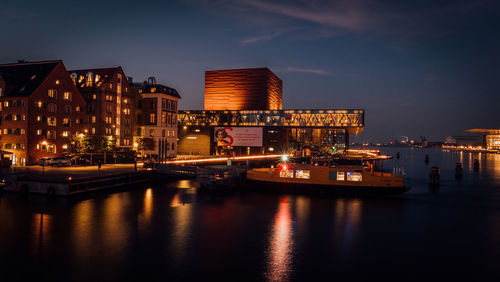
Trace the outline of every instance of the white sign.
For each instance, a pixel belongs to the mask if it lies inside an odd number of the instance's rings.
[[[258,147],[262,147],[263,139],[263,131],[262,127],[214,127],[214,139],[218,146],[237,146]]]

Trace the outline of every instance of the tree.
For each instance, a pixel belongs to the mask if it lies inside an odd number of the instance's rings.
[[[145,138],[137,138],[137,149],[140,153],[141,152],[142,157],[144,157],[144,151],[147,150],[154,150],[155,148],[155,140],[151,138],[147,138],[143,137]]]

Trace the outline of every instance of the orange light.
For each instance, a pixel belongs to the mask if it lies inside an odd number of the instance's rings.
[[[286,164],[285,163],[282,167],[282,171],[287,171],[288,169],[288,165]]]

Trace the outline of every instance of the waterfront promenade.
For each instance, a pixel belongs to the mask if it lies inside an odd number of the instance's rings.
[[[47,180],[66,180],[69,176],[73,179],[119,174],[131,172],[135,172],[134,164],[106,164],[101,166],[100,171],[96,165],[90,166],[59,167],[45,166],[43,169],[40,165],[12,168],[8,171],[11,173],[15,173],[19,175],[26,175],[35,178],[44,178]],[[144,169],[142,164],[137,164],[137,171],[142,171]]]

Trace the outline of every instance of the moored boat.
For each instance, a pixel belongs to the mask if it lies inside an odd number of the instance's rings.
[[[252,169],[247,172],[247,181],[253,188],[257,189],[261,188],[275,191],[307,193],[327,193],[349,195],[377,195],[398,194],[408,191],[409,187],[404,185],[404,179],[402,175],[379,171],[375,171],[373,162],[376,158],[368,160],[362,158],[356,159],[350,159],[350,162],[343,162],[338,159],[328,158],[321,159],[312,159],[307,163],[302,163],[282,162],[275,167],[265,168],[258,168]]]

